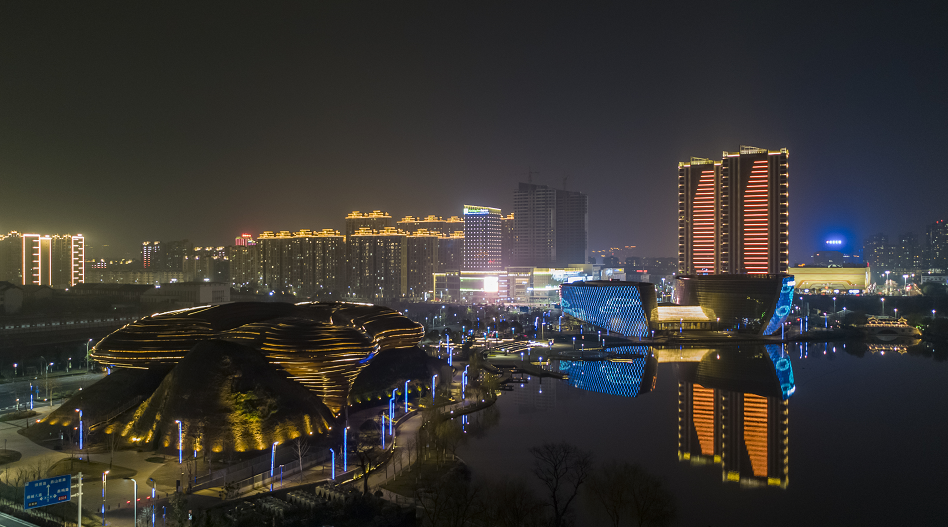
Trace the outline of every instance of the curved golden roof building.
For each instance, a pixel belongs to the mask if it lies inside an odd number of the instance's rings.
[[[423,327],[390,308],[366,304],[309,302],[296,304],[239,302],[155,314],[138,320],[114,332],[99,342],[92,351],[92,359],[106,365],[125,368],[146,368],[177,363],[199,342],[217,339],[249,345],[260,351],[270,363],[284,370],[291,379],[300,383],[322,398],[323,402],[336,414],[344,405],[349,387],[363,367],[378,353],[387,349],[414,346],[424,335]]]

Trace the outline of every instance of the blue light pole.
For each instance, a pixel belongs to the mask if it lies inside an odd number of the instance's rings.
[[[176,420],[175,422],[178,426],[178,432],[179,438],[178,436],[179,450],[179,464],[183,464],[183,443],[182,438],[183,440],[182,429],[182,424],[180,420]]]
[[[345,473],[347,470],[347,433],[349,428],[347,425],[344,430],[343,458],[344,464],[343,468]],[[302,466],[301,469],[302,471]]]
[[[436,378],[439,376],[435,373],[432,377],[432,400],[433,404],[435,402],[436,390]]]
[[[392,396],[390,400],[390,414],[389,431],[389,435],[393,435],[394,408],[397,393],[397,389],[393,389]]]
[[[274,442],[272,445],[271,458],[270,484],[270,491],[273,492],[273,480],[275,472],[275,453],[276,447],[278,443]]]
[[[407,415],[408,411],[408,386],[409,380],[405,380],[404,395],[404,406],[405,406],[404,410]]]
[[[334,482],[335,476],[335,454],[334,449],[330,448],[331,454],[331,480],[333,480]]]
[[[83,414],[81,409],[74,410],[79,413],[79,446],[80,452],[83,448]]]

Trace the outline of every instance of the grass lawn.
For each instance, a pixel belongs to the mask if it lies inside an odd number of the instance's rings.
[[[410,497],[414,496],[416,488],[431,486],[454,467],[459,462],[450,460],[442,460],[440,468],[436,460],[429,459],[418,463],[414,463],[409,470],[403,472],[399,475],[385,483],[382,487],[391,492],[404,496]]]
[[[32,410],[20,410],[22,411],[17,411],[6,414],[0,417],[0,422],[4,422],[14,420],[22,419],[38,415],[36,411]]]
[[[0,450],[0,465],[1,465],[17,461],[21,458],[21,453],[17,451],[5,450]]]
[[[66,458],[58,461],[50,467],[47,473],[47,477],[51,477],[68,474],[75,475],[81,472],[89,476],[99,474],[109,470],[108,479],[119,479],[131,477],[137,474],[137,471],[127,468],[118,466],[113,464],[110,470],[108,463],[91,462],[74,458]]]

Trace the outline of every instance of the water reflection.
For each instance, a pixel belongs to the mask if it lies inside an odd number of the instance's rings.
[[[675,362],[678,387],[678,459],[696,466],[720,466],[723,481],[738,483],[743,486],[775,486],[786,488],[788,481],[788,400],[795,391],[792,365],[784,347],[780,345],[747,345],[721,349],[661,349],[653,351],[646,346],[632,346],[615,349],[615,358],[601,361],[558,361],[559,371],[568,375],[567,382],[576,388],[619,396],[634,397],[653,391],[657,382],[657,363]]]
[[[723,350],[706,354],[699,362],[682,362],[677,367],[678,385],[679,460],[696,465],[720,465],[723,481],[739,483],[743,486],[778,486],[786,489],[788,482],[788,400],[795,390],[790,360],[780,345],[769,345],[750,349]]]
[[[634,397],[651,391],[655,387],[658,360],[647,346],[627,346],[618,348],[611,348],[610,351],[614,352],[615,358],[602,361],[559,361],[559,371],[568,375],[567,382],[576,388],[619,396]]]

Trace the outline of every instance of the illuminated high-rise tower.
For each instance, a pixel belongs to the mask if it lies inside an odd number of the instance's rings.
[[[778,151],[742,146],[739,152],[724,152],[721,162],[694,157],[690,163],[679,163],[679,273],[684,274],[767,274],[786,273],[789,266],[788,239],[788,152],[785,148]]]
[[[464,205],[464,270],[471,271],[499,271],[503,269],[502,254],[502,239],[501,210],[497,208],[478,206]]]
[[[679,273],[684,274],[717,274],[722,272],[721,249],[721,239],[723,235],[721,212],[721,162],[700,158],[692,158],[690,163],[679,163]]]

